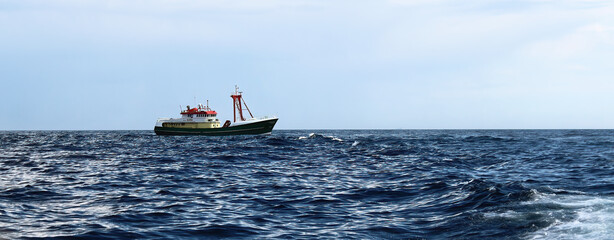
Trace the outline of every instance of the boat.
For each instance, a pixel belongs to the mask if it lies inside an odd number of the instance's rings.
[[[233,100],[233,122],[227,120],[221,125],[216,112],[209,107],[208,100],[206,105],[200,104],[193,108],[188,105],[185,110],[180,111],[181,118],[159,118],[154,128],[154,132],[158,135],[202,135],[215,136],[238,135],[270,134],[279,118],[275,117],[263,117],[255,118],[252,114],[244,100],[242,94],[239,90],[238,86],[235,86],[235,92],[230,96]],[[245,109],[251,118],[247,118],[243,115]]]

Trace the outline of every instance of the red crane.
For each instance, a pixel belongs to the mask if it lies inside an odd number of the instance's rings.
[[[253,118],[253,116],[251,112],[245,102],[242,98],[242,92],[239,92],[239,87],[235,85],[235,93],[231,95],[231,96],[233,100],[233,110],[234,122],[238,121],[237,120],[237,111],[238,111],[240,119],[238,120],[242,121],[246,120],[243,115],[243,110],[242,106],[244,105],[251,117]]]

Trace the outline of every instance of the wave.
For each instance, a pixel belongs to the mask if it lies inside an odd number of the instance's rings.
[[[496,226],[500,229],[524,229],[528,232],[522,237],[528,239],[610,239],[614,234],[614,197],[607,196],[589,195],[576,191],[554,190],[546,188],[542,192],[531,188],[532,196],[529,200],[516,202],[490,212],[482,213],[483,224]]]
[[[56,199],[66,197],[68,196],[65,194],[43,188],[37,186],[27,185],[22,187],[18,187],[2,191],[0,191],[0,199],[6,199],[22,201],[43,201],[51,199]]]
[[[92,230],[81,234],[69,235],[49,235],[43,234],[43,236],[30,236],[23,239],[89,239],[141,239],[149,237],[150,238],[155,237],[160,238],[161,236],[157,235],[149,236],[149,234],[144,234],[132,232],[124,230],[117,228],[105,229],[102,225],[96,224],[84,224],[77,226],[68,226],[74,228],[81,228],[86,227],[90,229],[103,229],[105,230]]]
[[[463,138],[464,141],[467,142],[512,142],[517,140],[513,138],[496,137],[494,136],[483,135],[479,135],[481,136],[468,136]]]
[[[333,136],[328,136],[320,134],[312,133],[311,133],[307,136],[301,136],[297,139],[301,140],[310,139],[324,140],[328,140],[340,142],[343,142],[343,140],[337,137]]]
[[[540,194],[539,198],[534,201],[526,203],[529,206],[536,206],[542,209],[539,211],[551,220],[552,224],[533,233],[528,236],[529,239],[610,239],[614,234],[614,197],[608,196],[576,195],[561,194]],[[542,206],[551,206],[550,208],[540,207]]]
[[[416,196],[419,192],[413,189],[395,189],[376,187],[378,188],[366,188],[354,189],[345,193],[340,193],[335,196],[345,200],[358,200],[363,201],[367,200],[374,201],[400,201],[408,198],[409,197]]]
[[[16,239],[36,237],[45,238],[193,239],[241,238],[252,239],[278,238],[381,239],[414,238],[437,239],[603,239],[614,235],[614,214],[613,153],[614,131],[598,131],[588,136],[566,137],[564,131],[396,131],[279,130],[270,135],[217,137],[191,136],[166,137],[154,136],[151,131],[133,132],[34,132],[0,133],[0,169],[4,175],[0,179],[0,219],[4,224],[0,229],[0,238]],[[41,225],[41,219],[54,222]]]
[[[285,138],[279,137],[269,137],[264,141],[267,145],[274,146],[283,146],[292,145],[293,143],[293,142]]]
[[[202,238],[202,237],[219,239],[217,238],[245,238],[250,236],[254,236],[255,234],[259,233],[260,229],[240,225],[232,224],[228,224],[218,225],[214,224],[208,226],[197,229],[190,229],[183,231],[182,235],[186,237],[195,238]]]

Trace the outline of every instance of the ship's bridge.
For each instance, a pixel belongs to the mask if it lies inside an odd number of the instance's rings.
[[[187,105],[187,110],[185,110],[180,113],[183,119],[184,118],[191,118],[195,117],[210,118],[214,118],[217,116],[217,112],[212,110],[207,106],[202,106],[204,105],[199,104],[197,108],[191,108]]]
[[[181,112],[182,117],[215,117],[217,116],[217,112],[215,111],[203,111],[196,108],[194,108]]]

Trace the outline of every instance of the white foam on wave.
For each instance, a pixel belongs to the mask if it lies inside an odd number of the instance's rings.
[[[490,212],[483,215],[486,219],[501,221],[517,222],[530,221],[535,221],[535,213],[544,218],[543,220],[552,223],[548,226],[526,235],[526,239],[536,239],[540,240],[551,239],[611,239],[614,234],[614,197],[608,196],[587,195],[586,193],[578,192],[571,192],[567,191],[567,194],[542,193],[533,189],[534,196],[532,200],[522,202],[516,207],[510,210],[499,212]]]
[[[307,136],[301,136],[297,139],[301,140],[304,139],[313,138],[315,137],[315,133],[311,133]]]
[[[614,234],[614,197],[595,196],[587,195],[567,195],[543,194],[535,201],[539,202],[560,205],[574,215],[569,218],[571,220],[556,219],[555,223],[534,233],[528,239],[611,239]],[[547,210],[549,215],[555,215],[552,211]]]
[[[331,139],[332,140],[336,141],[343,142],[343,140],[334,136],[326,136],[326,137]]]
[[[326,136],[313,133],[310,133],[307,137],[305,136],[300,136],[298,139],[300,140],[314,138],[318,137],[318,136],[332,140],[340,142],[343,142],[343,140],[334,136]]]

